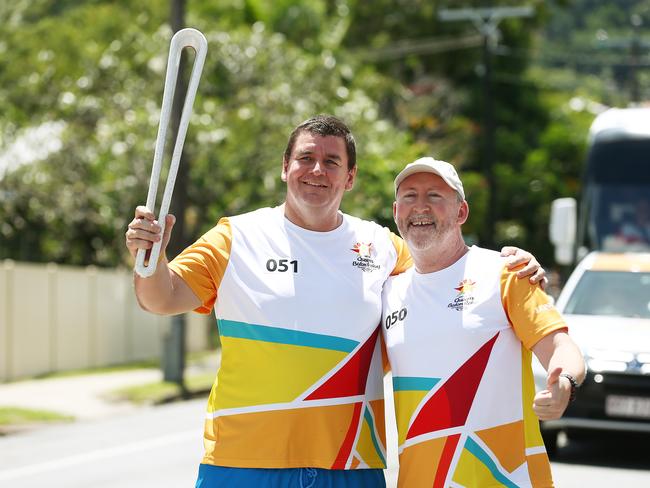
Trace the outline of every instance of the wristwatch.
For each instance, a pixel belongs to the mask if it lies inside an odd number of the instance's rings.
[[[576,389],[580,386],[576,380],[573,376],[567,373],[562,373],[561,372],[560,377],[564,377],[568,379],[570,383],[571,387],[570,397],[569,402],[573,402],[575,400],[576,396]]]

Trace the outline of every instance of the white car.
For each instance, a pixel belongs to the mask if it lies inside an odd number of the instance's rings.
[[[557,446],[557,435],[561,430],[568,433],[588,430],[599,431],[625,431],[650,433],[650,253],[612,253],[592,252],[583,259],[570,276],[557,301],[556,305],[569,325],[569,333],[584,353],[587,369],[586,380],[577,391],[576,400],[570,404],[562,418],[542,423],[542,430],[548,452],[552,454]],[[535,359],[534,370],[538,390],[546,388],[546,373]]]

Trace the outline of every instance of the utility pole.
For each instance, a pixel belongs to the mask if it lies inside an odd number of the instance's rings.
[[[186,393],[184,381],[185,355],[185,332],[186,324],[185,315],[181,314],[171,317],[171,327],[168,334],[163,339],[163,350],[162,365],[164,381],[176,383],[181,387],[182,393]],[[184,154],[183,149],[176,178],[174,199],[172,199],[170,212],[176,216],[176,221],[168,247],[168,255],[172,256],[177,254],[186,246],[184,217],[187,204],[187,193],[188,171],[187,164],[183,164]],[[187,81],[184,75],[187,58],[185,53],[182,53],[176,82],[171,115],[171,140],[176,141],[187,87]],[[174,34],[184,27],[185,0],[170,0],[170,23]]]
[[[641,15],[635,14],[630,18],[633,28],[633,35],[630,48],[631,60],[631,95],[632,101],[636,103],[640,102],[640,93],[638,79],[638,70],[641,47],[641,43],[639,37],[639,29],[642,23]]]
[[[494,135],[495,127],[493,113],[494,112],[492,94],[492,70],[491,61],[492,53],[498,44],[500,36],[498,25],[500,21],[507,18],[528,17],[532,16],[534,12],[533,7],[495,7],[491,8],[479,8],[443,9],[439,11],[439,19],[444,22],[464,21],[471,20],[482,37],[483,55],[482,77],[483,105],[483,173],[488,186],[488,202],[486,226],[480,243],[486,247],[495,247],[495,225],[497,218],[497,184],[494,172]]]
[[[643,64],[641,61],[641,54],[644,49],[650,48],[650,42],[640,38],[640,28],[643,22],[641,16],[637,14],[632,14],[630,20],[633,30],[631,37],[622,39],[606,39],[598,41],[598,46],[605,48],[623,49],[629,51],[629,61],[622,65],[626,70],[626,81],[629,89],[630,99],[633,103],[638,103],[642,101],[642,97],[638,80],[638,72],[640,68],[648,68],[647,63]],[[618,62],[616,66],[622,66]]]

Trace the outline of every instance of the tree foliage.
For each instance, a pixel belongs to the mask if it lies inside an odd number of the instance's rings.
[[[38,3],[42,17],[33,20],[24,10],[21,23],[2,40],[9,57],[1,72],[4,99],[2,110],[11,117],[1,126],[5,148],[22,135],[24,128],[58,120],[64,123],[60,150],[5,174],[0,183],[3,198],[0,255],[17,259],[85,264],[114,265],[124,260],[123,233],[134,207],[145,199],[158,118],[170,30],[161,14],[163,3],[140,2],[139,8],[111,2],[86,2],[81,6],[53,11],[53,3]],[[396,131],[390,122],[382,118],[375,98],[396,87],[351,58],[338,57],[331,51],[305,51],[280,33],[271,31],[259,20],[224,29],[199,18],[192,22],[206,34],[210,47],[186,145],[186,164],[190,164],[188,234],[195,236],[222,216],[238,213],[263,205],[278,205],[285,191],[279,181],[281,157],[288,132],[293,126],[315,113],[330,112],[342,116],[354,129],[360,145],[360,165],[371,167],[378,162],[375,174],[359,180],[359,187],[373,187],[378,177],[384,183],[405,157],[414,154],[408,135]],[[373,218],[391,190],[377,188],[376,205],[362,205],[362,198],[351,198],[346,209]],[[11,62],[14,53],[25,60],[22,64]]]
[[[436,14],[441,6],[473,6],[477,2],[434,2],[419,0],[331,0],[228,0],[208,2],[187,1],[186,24],[199,28],[209,40],[209,50],[187,139],[184,164],[189,165],[186,240],[190,241],[215,223],[218,218],[281,202],[285,189],[280,180],[281,158],[289,131],[297,124],[315,113],[333,113],[348,121],[357,139],[360,168],[356,187],[344,200],[344,210],[392,227],[392,180],[399,167],[425,153],[454,162],[461,168],[472,210],[465,232],[474,238],[481,233],[486,211],[486,181],[482,172],[480,51],[472,23],[442,23]],[[0,112],[0,258],[111,266],[127,262],[122,237],[135,206],[145,201],[159,115],[168,46],[172,33],[168,23],[168,0],[18,0],[0,5]],[[518,244],[550,261],[545,229],[550,199],[577,192],[589,116],[565,109],[570,95],[545,85],[547,79],[529,64],[535,45],[534,31],[553,18],[552,11],[541,6],[535,18],[502,21],[500,47],[494,54],[496,142],[496,172],[499,185],[497,242]],[[566,33],[548,28],[552,41]]]

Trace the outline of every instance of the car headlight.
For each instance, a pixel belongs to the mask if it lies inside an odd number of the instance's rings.
[[[623,372],[627,370],[627,363],[620,361],[606,360],[587,358],[586,363],[589,370],[595,373],[603,372],[607,371],[616,372]]]
[[[628,370],[631,364],[635,364],[638,360],[635,354],[631,352],[600,349],[591,349],[585,353],[585,362],[590,372],[597,373],[601,373],[607,371],[617,373],[622,373]],[[650,372],[650,364],[648,364],[648,368]]]

